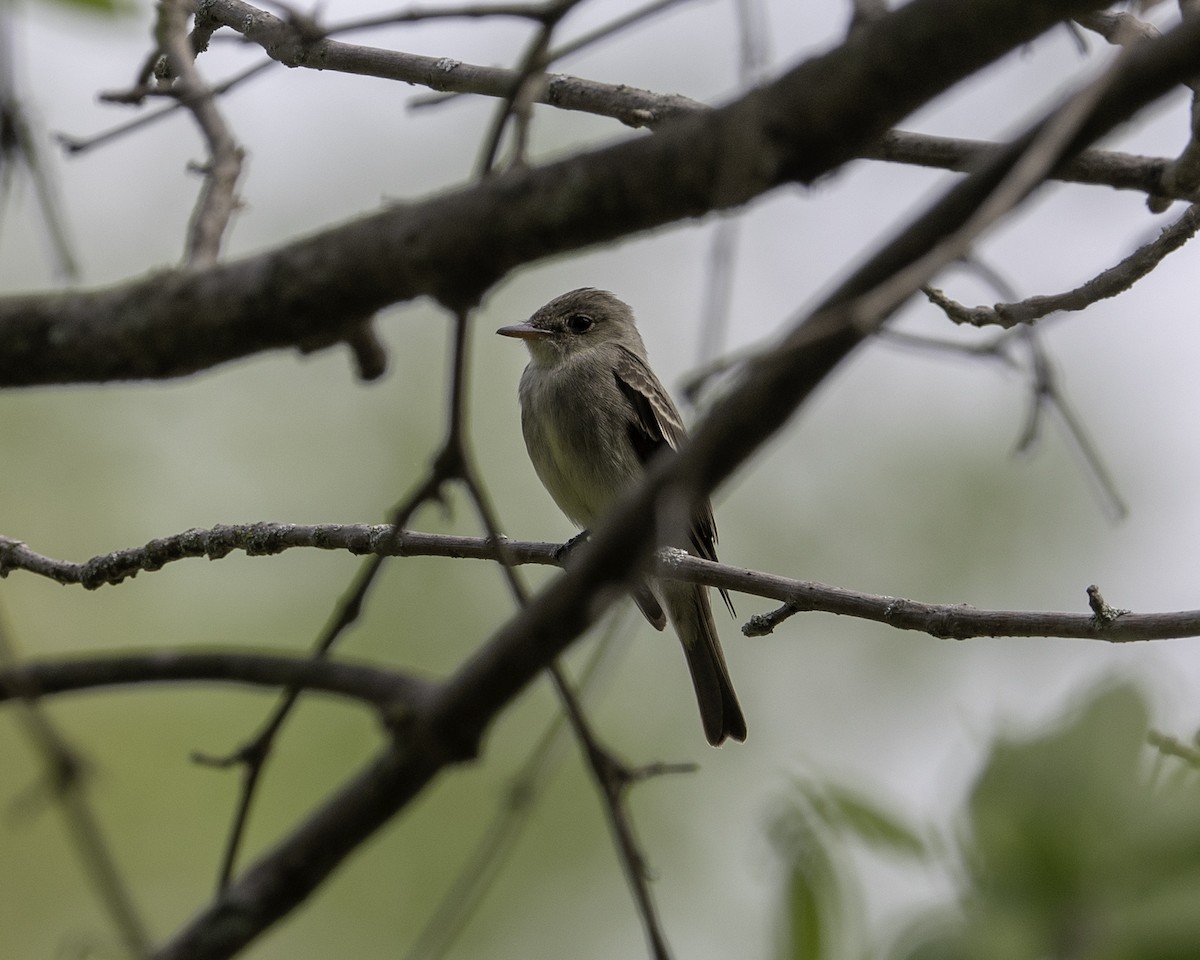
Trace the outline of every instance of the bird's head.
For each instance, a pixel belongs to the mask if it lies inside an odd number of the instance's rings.
[[[610,292],[591,288],[580,288],[561,295],[540,308],[525,322],[500,328],[498,334],[524,340],[535,364],[550,367],[610,344],[620,344],[643,356],[645,351],[630,307]]]

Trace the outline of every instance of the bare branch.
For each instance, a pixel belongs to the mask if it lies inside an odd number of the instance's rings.
[[[236,189],[242,166],[242,153],[194,64],[195,51],[187,35],[188,6],[184,0],[161,0],[156,35],[160,49],[166,52],[175,87],[181,93],[185,106],[194,116],[208,147],[209,159],[204,174],[204,183],[190,222],[185,261],[189,266],[209,266],[217,261],[223,236],[238,205]]]
[[[21,700],[20,716],[46,771],[45,784],[38,785],[37,798],[45,797],[58,803],[65,819],[70,837],[97,899],[102,903],[130,956],[138,959],[149,954],[151,940],[125,879],[118,867],[87,794],[88,764],[60,730],[38,701],[43,689],[29,677],[22,677],[6,620],[0,616],[0,671],[8,673],[7,681],[0,679],[0,703],[7,694]],[[27,793],[23,799],[32,799],[34,795]]]
[[[74,281],[78,276],[78,267],[73,253],[61,207],[55,180],[47,165],[31,126],[29,112],[19,96],[12,42],[11,8],[0,8],[0,215],[15,181],[14,170],[21,166],[27,171],[39,214],[48,236],[56,272],[64,279]]]
[[[359,664],[246,652],[186,652],[158,650],[153,652],[26,663],[0,670],[0,703],[22,698],[32,689],[41,697],[104,687],[170,682],[222,682],[257,686],[305,689],[357,700],[381,711],[389,722],[402,723],[406,714],[421,708],[432,694],[432,683],[394,670]]]
[[[466,348],[469,313],[464,308],[457,313],[451,352],[451,369],[446,438],[431,462],[426,477],[393,509],[387,525],[386,543],[393,544],[400,538],[413,515],[427,502],[440,500],[444,486],[451,481],[467,479],[469,462],[464,445],[465,429],[464,415],[466,371]],[[242,790],[227,840],[218,879],[218,889],[225,889],[231,880],[263,770],[270,757],[276,737],[293,710],[302,690],[294,686],[283,694],[271,714],[255,736],[236,751],[224,757],[196,757],[199,761],[215,767],[241,766],[242,770]],[[388,552],[378,550],[362,565],[314,644],[311,655],[315,661],[324,658],[340,638],[359,617],[370,591],[376,582]]]
[[[384,556],[431,556],[499,560],[498,548],[494,542],[477,538],[418,533],[406,530],[397,532],[388,524],[336,524],[302,525],[282,523],[253,523],[238,525],[219,525],[209,529],[193,529],[151,541],[143,546],[119,550],[79,563],[50,559],[29,549],[23,542],[0,536],[0,577],[21,569],[66,584],[82,584],[87,590],[121,582],[143,571],[155,571],[172,562],[188,558],[220,559],[237,550],[252,556],[272,555],[288,549],[302,547]],[[506,542],[505,549],[515,563],[556,564],[557,544]]]
[[[1141,20],[1132,14],[1126,12],[1100,11],[1075,18],[1076,22],[1082,26],[1097,33],[1110,43],[1125,46],[1148,40],[1156,39],[1162,35],[1153,24]]]
[[[928,287],[925,292],[931,302],[943,310],[952,322],[980,327],[994,324],[1006,329],[1031,322],[1058,311],[1080,311],[1103,299],[1114,297],[1128,290],[1139,280],[1151,273],[1166,256],[1183,246],[1200,228],[1200,205],[1191,205],[1173,224],[1163,229],[1156,239],[1144,245],[1112,267],[1105,270],[1078,287],[1060,294],[1036,296],[1014,303],[998,303],[990,307],[968,307],[948,297],[940,290]]]
[[[198,92],[180,91],[173,102],[155,111],[145,113],[131,120],[89,137],[76,137],[60,133],[55,138],[69,154],[82,153],[107,143],[168,116],[180,109],[184,109],[192,98],[207,96],[219,96],[235,88],[245,81],[276,65],[277,61],[266,59],[250,66],[235,74],[219,84]]]
[[[567,743],[567,716],[565,711],[555,715],[508,786],[496,814],[423,927],[405,956],[406,960],[440,960],[449,950],[481,902],[513,848],[553,770],[558,766]],[[596,642],[593,651],[579,677],[577,688],[581,698],[596,687],[603,671],[615,658],[617,637],[623,632],[624,617],[614,616]]]
[[[681,6],[690,0],[652,0],[646,4],[612,20],[566,43],[551,49],[547,55],[547,64],[555,62],[588,47],[610,38],[620,32],[675,7]]]
[[[693,582],[786,603],[799,610],[852,616],[942,636],[1033,636],[1086,638],[1095,636],[1080,615],[1013,611],[986,611],[958,605],[937,605],[860,592],[712,561],[666,550],[652,558],[650,572],[657,577]],[[501,554],[496,540],[403,531],[393,539],[390,525],[328,525],[252,524],[191,531],[151,542],[152,570],[169,561],[160,546],[168,544],[169,560],[192,556],[222,557],[245,543],[255,542],[254,554],[273,554],[289,548],[305,547],[362,552],[374,549],[388,556],[421,556],[498,561]],[[1161,614],[1132,614],[1121,619],[1102,639],[1120,642],[1200,635],[1200,612],[1187,611]],[[51,577],[61,583],[81,583],[79,573],[89,565],[47,559],[4,537],[0,543],[5,572],[20,569]],[[505,540],[503,552],[512,564],[560,565],[559,544]],[[146,547],[104,556],[130,559]],[[203,543],[211,537],[212,554],[204,552]],[[943,626],[951,617],[957,626],[951,632]]]
[[[543,71],[548,62],[547,54],[552,36],[559,23],[582,0],[553,0],[548,5],[540,27],[520,58],[512,83],[495,114],[485,139],[478,167],[480,177],[491,173],[495,165],[502,137],[510,117],[516,118],[516,132],[513,156],[514,165],[524,165],[528,123],[531,104],[538,99],[538,89],[543,81]]]
[[[1099,185],[1180,199],[1191,199],[1190,194],[1173,193],[1165,181],[1165,171],[1170,162],[1164,158],[1144,157],[1119,152],[1089,149],[1082,151],[1053,172],[1051,179],[1084,184]],[[986,159],[1002,149],[1001,145],[982,141],[934,136],[895,130],[887,133],[877,142],[868,145],[859,153],[864,158],[903,163],[968,173]]]
[[[1072,451],[1081,459],[1086,477],[1093,481],[1102,512],[1112,520],[1121,520],[1128,514],[1128,508],[1109,469],[1100,455],[1099,450],[1062,388],[1050,356],[1032,328],[1023,326],[1006,331],[984,342],[968,343],[892,330],[882,330],[879,337],[889,342],[926,351],[938,351],[999,361],[1008,368],[1020,370],[1027,378],[1030,400],[1025,425],[1016,445],[1016,452],[1024,453],[1030,450],[1038,437],[1044,413],[1048,410],[1056,414],[1071,444]],[[1020,362],[1011,348],[1015,343],[1025,346],[1030,358],[1028,363]],[[927,295],[938,292],[926,289]]]
[[[553,0],[549,2],[498,4],[485,3],[475,4],[468,3],[456,6],[424,7],[415,5],[399,12],[344,22],[328,29],[328,33],[357,31],[385,26],[426,21],[432,19],[471,19],[514,18],[543,22],[548,8],[552,6]]]
[[[449,58],[434,58],[345,43],[329,39],[302,39],[288,22],[239,0],[205,0],[198,9],[198,15],[235,30],[262,47],[272,58],[288,66],[336,71],[418,84],[437,91],[470,93],[503,98],[509,95],[517,74],[512,70],[468,64]],[[624,86],[596,83],[565,76],[549,76],[537,100],[565,109],[582,110],[614,118],[635,127],[651,126],[700,108],[699,104],[685,97],[666,97]]]
[[[391,303],[427,293],[450,306],[469,304],[501,276],[524,263],[719,209],[730,209],[784,182],[808,182],[847,160],[910,111],[959,79],[1052,24],[1058,16],[1097,4],[1099,0],[1039,0],[1014,17],[1012,4],[1003,4],[1005,29],[980,29],[996,0],[923,0],[905,5],[840,46],[723,108],[685,118],[653,137],[642,137],[532,170],[514,170],[456,192],[383,211],[264,253],[202,271],[168,272],[105,290],[0,298],[0,385],[179,376],[264,349],[339,341],[366,316]],[[1167,54],[1142,73],[1152,85],[1131,95],[1124,116],[1169,86],[1185,68]],[[818,122],[820,117],[838,117],[837,124]],[[1167,37],[1154,50],[1170,50]],[[941,56],[952,43],[955,57]]]
[[[1193,194],[1200,188],[1200,78],[1192,74],[1186,80],[1193,91],[1188,142],[1178,157],[1169,164],[1164,174],[1164,181],[1169,191],[1168,196],[1151,196],[1148,200],[1148,207],[1153,212],[1162,212],[1169,204],[1169,196],[1177,192]],[[1200,21],[1200,5],[1193,0],[1179,0],[1180,12],[1184,23]]]

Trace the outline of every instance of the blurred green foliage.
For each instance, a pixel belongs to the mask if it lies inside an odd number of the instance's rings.
[[[1082,708],[1048,732],[1026,740],[1001,739],[994,743],[962,811],[956,840],[943,846],[909,828],[880,805],[838,788],[803,783],[772,836],[789,864],[781,956],[801,960],[883,955],[898,960],[1183,960],[1200,955],[1200,780],[1185,749],[1154,751],[1147,703],[1131,686],[1096,691]],[[889,949],[853,944],[855,932],[866,928],[860,896],[863,883],[844,852],[855,843],[898,856],[914,871],[939,858],[949,874],[958,877],[957,904],[937,907],[907,920]]]
[[[138,9],[135,3],[130,0],[40,0],[44,3],[104,16],[117,16],[135,13]]]

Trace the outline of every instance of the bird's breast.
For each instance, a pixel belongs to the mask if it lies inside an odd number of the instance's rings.
[[[530,365],[522,376],[520,394],[524,440],[537,475],[560,509],[579,526],[589,527],[610,508],[622,490],[642,472],[628,436],[628,415],[614,380],[611,385],[596,376],[576,375],[572,370],[545,370]]]

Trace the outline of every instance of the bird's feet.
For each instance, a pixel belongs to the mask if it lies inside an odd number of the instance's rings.
[[[557,548],[554,553],[555,559],[560,565],[565,563],[576,548],[586,542],[590,536],[590,531],[585,529]]]

